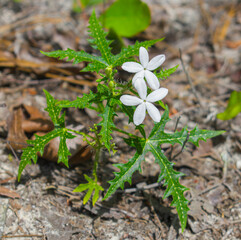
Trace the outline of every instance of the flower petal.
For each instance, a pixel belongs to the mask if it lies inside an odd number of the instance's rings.
[[[135,85],[135,81],[139,78],[144,78],[144,70],[141,71],[136,73],[133,78],[132,81],[133,87]]]
[[[139,58],[141,63],[144,68],[146,68],[148,64],[149,60],[149,55],[147,51],[144,47],[140,47],[139,52]]]
[[[133,120],[133,121],[135,125],[139,125],[144,121],[146,113],[146,103],[143,102],[143,103],[139,105],[136,109],[134,113]]]
[[[149,114],[152,119],[156,122],[160,122],[161,118],[160,112],[159,111],[152,103],[146,102],[146,107]]]
[[[155,102],[163,99],[168,93],[168,89],[164,88],[160,88],[156,90],[151,93],[147,96],[146,101],[151,102]]]
[[[147,86],[145,81],[144,78],[138,78],[135,82],[134,86],[136,89],[138,93],[142,100],[145,100],[147,95]]]
[[[124,95],[120,97],[120,101],[125,105],[130,106],[135,106],[140,104],[143,103],[143,102],[144,101],[139,98],[135,96],[128,95]]]
[[[128,72],[132,73],[136,73],[144,69],[142,65],[138,63],[134,62],[127,62],[122,65],[122,69]]]
[[[159,88],[160,87],[160,83],[159,83],[158,79],[155,74],[154,74],[148,70],[145,70],[144,73],[146,79],[150,87],[151,88],[155,90]]]
[[[159,55],[155,57],[151,59],[152,60],[148,63],[147,68],[147,69],[151,71],[154,70],[160,66],[161,66],[161,65],[165,60],[165,55]]]

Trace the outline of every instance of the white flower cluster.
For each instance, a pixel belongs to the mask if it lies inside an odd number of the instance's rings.
[[[147,51],[144,47],[140,47],[139,52],[139,59],[141,64],[134,62],[127,62],[122,65],[122,68],[126,71],[131,73],[135,73],[132,82],[133,85],[136,89],[140,97],[141,98],[135,97],[137,96],[125,95],[121,96],[120,100],[124,105],[131,106],[137,106],[133,117],[133,121],[135,125],[140,125],[144,121],[146,114],[146,110],[155,122],[159,122],[161,118],[160,112],[152,103],[163,99],[168,93],[168,89],[164,88],[160,88],[160,84],[158,79],[155,74],[151,72],[160,66],[165,60],[165,55],[159,55],[155,57],[149,61],[149,55]],[[145,78],[150,88],[155,90],[147,96],[147,86],[144,78]]]

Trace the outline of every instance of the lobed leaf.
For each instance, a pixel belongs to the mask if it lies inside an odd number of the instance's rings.
[[[75,138],[75,136],[68,132],[64,129],[63,128],[62,133],[60,136],[60,140],[58,154],[58,163],[62,163],[61,162],[65,164],[65,166],[69,167],[68,162],[68,156],[72,155],[71,154],[69,150],[68,149],[66,142],[67,139],[71,139]]]
[[[180,65],[177,65],[169,69],[164,69],[166,70],[161,69],[159,73],[157,72],[155,72],[155,74],[158,78],[165,79],[175,72],[179,66]]]
[[[27,144],[33,145],[24,149],[22,154],[18,172],[18,180],[20,180],[21,174],[24,169],[27,165],[32,163],[31,160],[36,164],[39,152],[41,156],[43,155],[45,146],[53,139],[59,136],[60,140],[58,154],[58,162],[63,162],[68,168],[68,157],[70,154],[66,144],[66,140],[74,138],[75,136],[68,132],[65,128],[65,114],[60,115],[62,107],[58,105],[58,100],[56,100],[44,89],[45,96],[46,94],[47,108],[44,110],[48,111],[49,115],[55,126],[55,129],[48,133],[42,136],[35,135],[35,140],[27,140]]]
[[[54,129],[54,130],[50,132],[43,136],[41,136],[35,135],[35,140],[27,140],[27,143],[31,145],[33,145],[23,149],[23,152],[21,156],[21,159],[18,172],[18,181],[20,181],[21,174],[24,169],[28,164],[31,165],[31,160],[33,160],[35,164],[37,163],[37,159],[38,157],[37,153],[39,152],[42,155],[44,151],[45,146],[48,142],[57,137],[61,134],[62,129]]]
[[[106,62],[109,66],[111,64],[113,55],[112,55],[110,46],[111,42],[112,41],[107,40],[106,37],[107,33],[102,29],[102,27],[96,17],[95,12],[94,10],[89,20],[89,30],[90,34],[89,35],[94,39],[90,39],[89,41],[92,46],[92,47],[97,48],[100,52],[102,57]]]
[[[191,129],[190,134],[188,142],[192,142],[195,146],[199,146],[199,141],[201,140],[206,141],[208,139],[215,137],[224,133],[226,132],[222,130],[218,131],[208,130],[202,130],[197,127],[197,126],[192,130]]]
[[[80,50],[82,51],[76,51],[68,48],[67,50],[60,50],[49,52],[45,52],[41,51],[41,53],[49,57],[57,58],[61,60],[65,58],[67,58],[66,62],[67,61],[75,60],[73,62],[73,64],[77,64],[84,61],[87,62],[91,62],[88,66],[81,70],[84,71],[99,72],[101,68],[102,69],[105,69],[108,65],[108,64],[103,58],[99,56],[95,56],[85,52],[86,51]]]
[[[94,206],[99,197],[99,195],[100,191],[104,191],[104,189],[97,183],[96,179],[94,180],[89,177],[88,176],[84,174],[84,176],[88,183],[81,184],[72,191],[75,192],[82,192],[86,190],[88,190],[83,200],[83,204],[86,204],[89,200],[90,199],[93,192],[94,192],[92,200],[92,205]]]
[[[119,187],[124,188],[124,184],[125,182],[129,182],[130,185],[131,183],[131,178],[134,172],[138,170],[140,173],[141,171],[141,163],[144,159],[144,158],[143,154],[136,153],[133,158],[129,159],[127,163],[123,164],[115,164],[113,165],[121,170],[118,172],[114,172],[115,177],[113,180],[109,181],[110,186],[103,200],[107,199],[110,195],[114,193]]]
[[[188,201],[184,196],[184,192],[188,190],[189,189],[179,183],[179,178],[184,175],[183,173],[175,171],[173,168],[173,163],[169,162],[167,158],[163,153],[160,147],[156,146],[156,144],[154,144],[150,143],[149,146],[150,150],[154,156],[155,157],[155,161],[159,164],[161,171],[160,175],[159,176],[158,181],[165,179],[164,185],[167,186],[163,198],[167,198],[171,195],[173,199],[171,205],[176,207],[177,212],[181,223],[182,229],[183,232],[185,228],[187,220],[187,213],[189,209],[187,203],[188,205]]]
[[[79,109],[90,108],[97,96],[97,94],[94,94],[91,90],[89,94],[83,94],[83,96],[81,97],[77,97],[77,99],[73,101],[66,100],[58,101],[58,103],[57,103],[59,107],[64,108],[74,107]]]
[[[189,141],[196,145],[197,145],[200,140],[205,140],[212,137],[219,135],[223,133],[223,131],[199,130],[196,126],[192,131],[188,132],[186,127],[180,131],[176,131],[174,134],[164,132],[164,128],[166,124],[170,119],[169,116],[169,112],[168,107],[163,114],[160,122],[155,124],[148,138],[149,139],[139,138],[140,137],[125,139],[125,140],[131,147],[136,147],[137,151],[133,158],[124,164],[118,164],[114,165],[121,170],[114,173],[115,177],[113,180],[109,181],[110,186],[104,198],[105,199],[115,192],[119,187],[123,188],[125,182],[129,182],[131,185],[131,179],[132,175],[136,170],[141,171],[141,163],[145,158],[146,152],[150,152],[155,156],[155,161],[159,164],[161,171],[158,181],[164,180],[164,185],[167,186],[166,190],[164,194],[164,198],[171,196],[173,197],[172,206],[176,207],[177,211],[182,227],[182,231],[184,231],[186,224],[187,220],[188,204],[188,200],[184,196],[184,192],[188,190],[188,189],[180,184],[179,180],[184,174],[173,169],[173,163],[169,162],[167,158],[163,153],[160,146],[161,144],[166,143],[174,144],[176,143],[183,145],[185,141]]]
[[[109,100],[106,105],[102,114],[98,115],[102,117],[102,121],[97,125],[102,127],[101,128],[99,135],[101,136],[101,142],[104,143],[105,146],[110,152],[111,146],[112,135],[111,137],[112,129],[112,127],[115,127],[113,121],[115,114],[112,104],[112,102],[113,101]]]
[[[63,122],[63,118],[62,118],[59,116],[62,109],[62,107],[56,105],[58,101],[53,98],[50,94],[49,92],[44,89],[43,90],[46,96],[47,106],[48,107],[44,109],[48,112],[51,119],[55,125],[61,125],[62,127]]]

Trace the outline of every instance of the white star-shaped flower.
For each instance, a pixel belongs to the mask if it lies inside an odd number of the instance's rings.
[[[125,95],[121,96],[120,100],[124,105],[131,106],[137,106],[137,107],[134,113],[133,120],[133,121],[135,125],[139,125],[144,121],[146,114],[146,110],[155,122],[159,122],[161,118],[161,116],[159,110],[151,103],[161,100],[167,95],[168,91],[168,89],[164,88],[160,88],[154,91],[147,96],[147,87],[145,82],[143,78],[139,78],[136,82],[136,88],[140,97],[141,98],[135,97],[137,96]]]
[[[149,86],[154,90],[158,89],[160,86],[160,84],[156,75],[151,72],[152,71],[159,67],[165,60],[165,55],[159,55],[153,58],[149,61],[149,55],[147,51],[144,47],[140,47],[139,52],[139,57],[140,63],[132,62],[127,62],[122,65],[122,68],[126,71],[131,73],[135,73],[135,74],[132,81],[133,86],[135,86],[136,79],[145,78]]]

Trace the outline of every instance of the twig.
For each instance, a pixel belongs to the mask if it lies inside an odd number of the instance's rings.
[[[176,132],[178,124],[181,118],[181,116],[179,116],[176,122],[175,129],[174,130],[174,134]]]
[[[11,145],[9,141],[7,141],[7,143],[9,146],[16,160],[17,159],[19,161],[20,161],[15,151]]]
[[[33,145],[26,143],[22,142],[8,141],[10,140],[1,139],[0,137],[0,141],[7,143],[9,145],[12,143],[18,145],[25,145],[26,147],[30,146],[29,147],[33,146]]]
[[[141,187],[131,188],[123,190],[120,190],[120,192],[129,193],[131,193],[139,191],[146,190],[158,187],[162,185],[162,182],[159,182],[155,183]]]
[[[201,102],[199,97],[198,96],[196,91],[194,87],[191,79],[184,65],[184,63],[182,57],[182,52],[180,48],[179,50],[180,56],[180,60],[185,74],[188,81],[191,87],[191,89],[198,102],[201,107],[203,107],[202,103]]]

